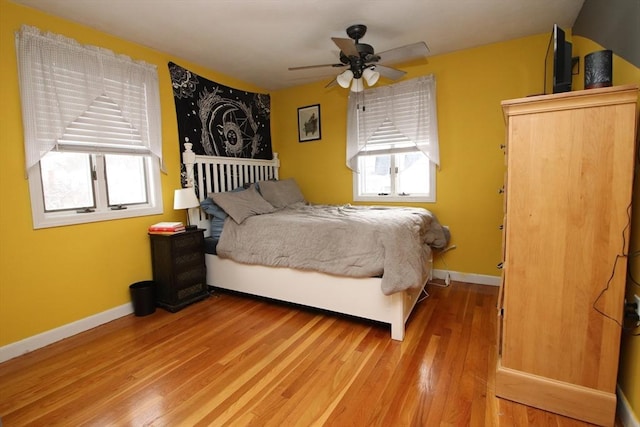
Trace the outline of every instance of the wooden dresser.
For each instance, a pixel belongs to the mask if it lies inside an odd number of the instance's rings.
[[[614,425],[616,405],[616,386],[627,259],[619,254],[627,254],[630,231],[630,208],[632,193],[638,86],[629,85],[510,100],[502,103],[507,126],[503,277],[498,304],[498,363],[496,375],[496,396],[600,425]]]
[[[206,271],[204,249],[204,230],[198,229],[170,235],[158,235],[150,234],[153,275],[153,279],[156,284],[156,305],[172,312],[178,311],[187,305],[209,296],[206,281]]]

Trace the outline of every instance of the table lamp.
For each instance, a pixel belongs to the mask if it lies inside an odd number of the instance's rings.
[[[191,220],[190,209],[200,206],[199,202],[192,187],[188,187],[186,188],[176,189],[174,193],[174,210],[183,209],[187,209],[187,229],[192,229],[197,227],[197,225],[191,225]]]

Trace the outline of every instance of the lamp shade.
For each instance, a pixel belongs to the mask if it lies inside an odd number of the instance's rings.
[[[344,88],[348,88],[351,81],[353,77],[353,72],[349,69],[347,69],[347,70],[340,74],[336,77],[336,80],[341,87]]]
[[[176,189],[174,193],[174,210],[183,209],[187,209],[197,207],[200,205],[198,200],[195,194],[194,189],[189,187],[190,188],[186,188]]]
[[[359,79],[353,79],[353,81],[351,87],[351,91],[354,92],[362,92],[364,89],[363,79],[361,78],[357,78]]]
[[[380,73],[376,71],[372,68],[367,68],[363,70],[363,76],[369,86],[373,86],[378,80],[380,76]]]

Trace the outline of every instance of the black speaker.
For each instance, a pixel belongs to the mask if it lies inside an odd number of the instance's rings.
[[[602,50],[600,51],[593,52],[585,56],[585,80],[584,85],[585,89],[605,87],[612,86],[612,50]]]

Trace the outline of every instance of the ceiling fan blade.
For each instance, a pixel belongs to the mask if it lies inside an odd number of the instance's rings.
[[[381,76],[385,77],[392,80],[396,80],[401,78],[407,73],[404,71],[385,66],[384,65],[376,64],[375,67],[375,71],[379,72]]]
[[[307,66],[289,67],[288,70],[290,71],[301,70],[318,68],[333,67],[344,67],[345,65],[346,64],[339,63],[337,64],[327,64],[311,65]]]
[[[334,86],[337,85],[337,80],[335,77],[333,80],[328,83],[325,87],[325,88],[329,88]]]
[[[377,54],[380,58],[379,63],[391,64],[427,56],[429,52],[427,45],[423,42],[419,42],[388,50]]]
[[[353,40],[349,39],[332,37],[333,42],[336,44],[341,51],[343,53],[347,56],[354,56],[359,57],[360,55]]]

